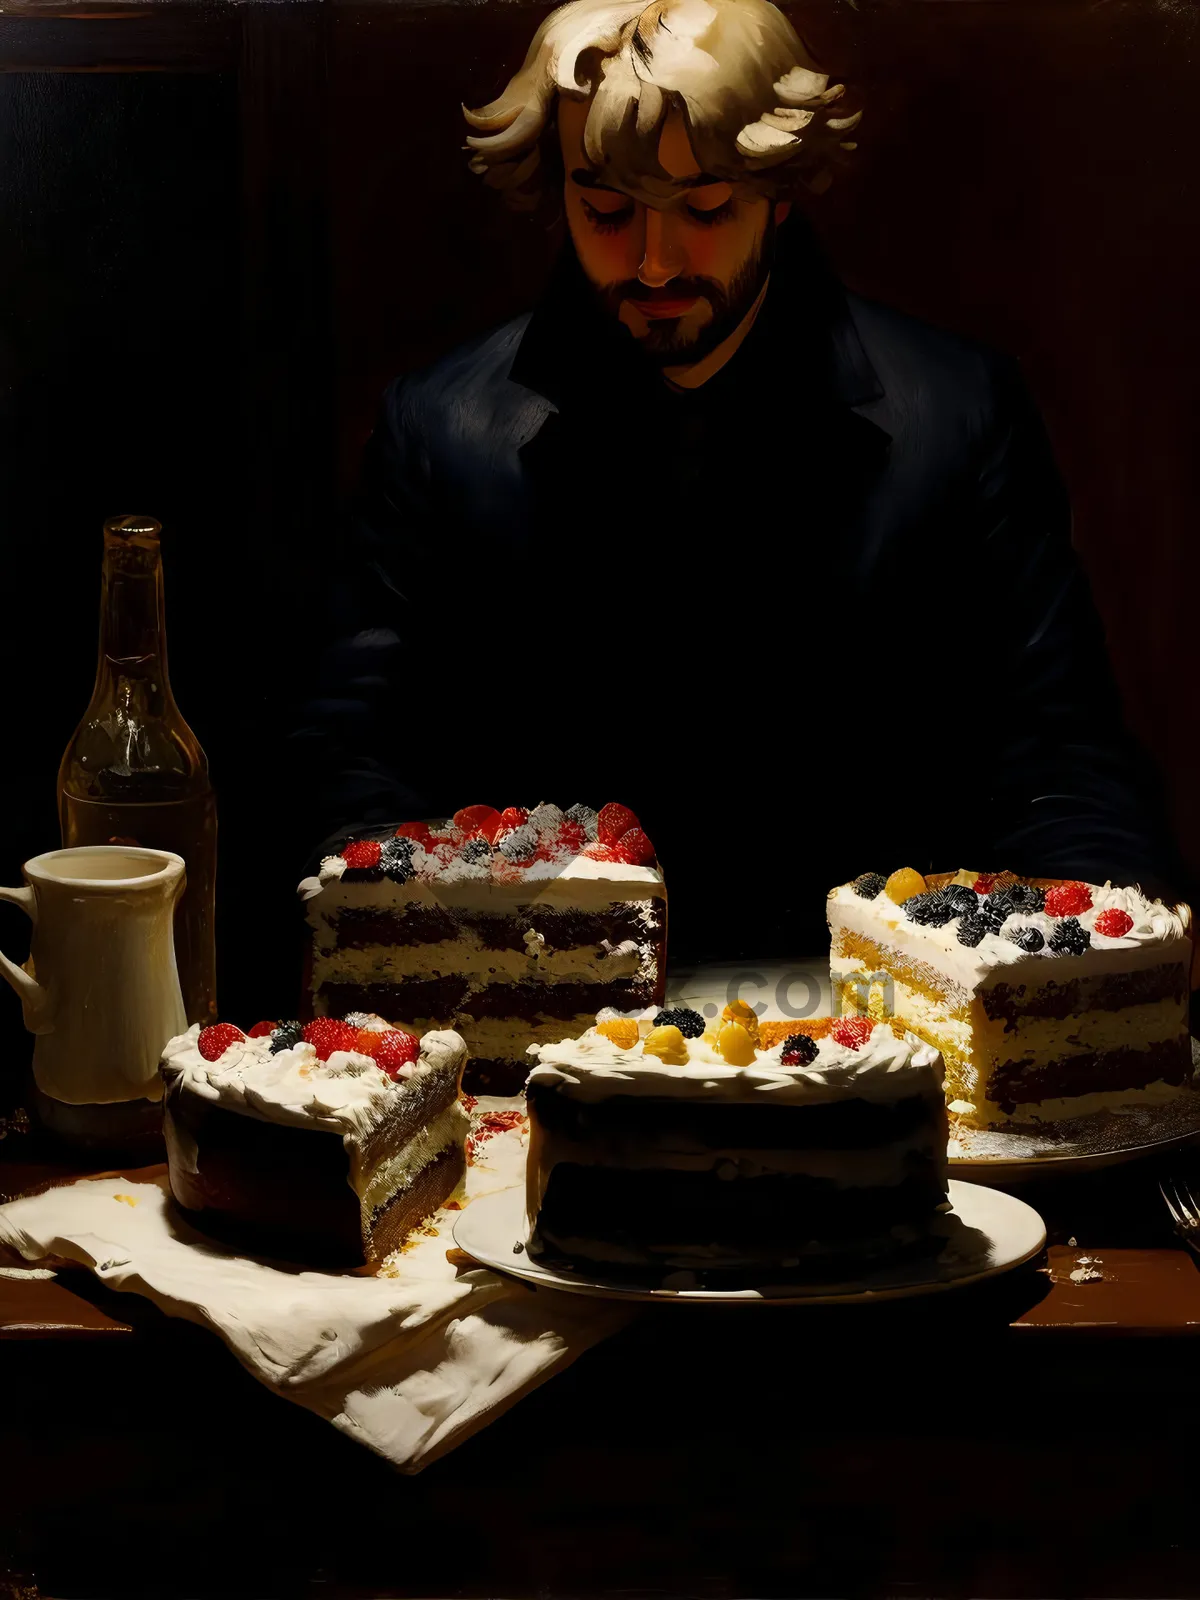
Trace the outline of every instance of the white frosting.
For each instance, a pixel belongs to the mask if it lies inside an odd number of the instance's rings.
[[[306,1127],[316,1126],[359,1138],[380,1120],[412,1077],[427,1071],[444,1071],[466,1059],[466,1046],[458,1033],[437,1030],[423,1035],[419,1059],[402,1070],[395,1082],[368,1056],[354,1052],[336,1051],[323,1063],[307,1041],[272,1055],[270,1037],[248,1038],[230,1045],[216,1061],[207,1061],[198,1050],[200,1024],[194,1024],[186,1033],[169,1040],[161,1056],[165,1072],[181,1077],[182,1087],[212,1102],[271,1121]]]
[[[553,1084],[575,1099],[597,1100],[619,1095],[754,1102],[768,1094],[775,1103],[800,1104],[851,1098],[891,1101],[924,1092],[941,1092],[942,1064],[939,1052],[910,1035],[900,1038],[887,1025],[879,1025],[858,1051],[849,1048],[828,1037],[818,1041],[818,1055],[809,1067],[784,1065],[781,1044],[757,1054],[754,1064],[741,1068],[729,1065],[703,1038],[686,1040],[689,1062],[675,1067],[643,1053],[642,1041],[630,1049],[621,1049],[593,1027],[577,1038],[529,1047],[529,1054],[537,1059],[528,1081],[532,1084]]]
[[[456,1099],[428,1123],[419,1128],[409,1143],[368,1169],[356,1166],[351,1174],[351,1182],[368,1214],[373,1214],[390,1201],[398,1192],[411,1186],[416,1177],[434,1160],[454,1144],[464,1144],[471,1120],[460,1101]]]
[[[1077,919],[1091,934],[1092,944],[1082,955],[1056,954],[1046,945],[1039,953],[1026,953],[1002,933],[988,932],[973,949],[958,942],[959,918],[940,928],[917,924],[882,891],[872,899],[861,898],[848,883],[833,890],[828,899],[828,919],[835,938],[841,928],[877,942],[936,969],[967,995],[995,982],[1026,983],[1035,986],[1095,974],[1118,973],[1175,961],[1190,960],[1190,909],[1184,905],[1171,909],[1142,895],[1136,888],[1088,885],[1094,905]],[[1134,918],[1134,925],[1124,937],[1114,939],[1095,932],[1095,919],[1107,909],[1121,909]],[[1041,913],[1013,915],[1005,924],[1005,931],[1029,924],[1038,927],[1047,941],[1058,920]]]

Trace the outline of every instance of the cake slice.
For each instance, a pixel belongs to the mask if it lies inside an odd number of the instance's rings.
[[[445,824],[410,823],[357,833],[300,885],[311,936],[305,1004],[317,1016],[356,1010],[379,1012],[415,1030],[452,1026],[467,1040],[473,1089],[502,1093],[519,1092],[527,1069],[526,1046],[583,1030],[603,1006],[635,1009],[661,1002],[665,978],[666,888],[649,842],[629,808],[612,803],[600,811],[543,804],[531,810],[468,806]]]
[[[190,1031],[170,1041],[163,1052],[164,1124],[172,1197],[197,1229],[240,1250],[316,1265],[350,1266],[379,1261],[451,1195],[464,1175],[468,1116],[458,1097],[467,1048],[460,1036],[450,1031],[430,1032],[420,1039],[375,1017],[362,1015],[308,1024],[261,1024],[247,1037],[229,1023]]]
[[[605,1018],[576,1038],[532,1048],[536,1063],[526,1084],[530,1131],[526,1184],[531,1254],[582,1268],[783,1272],[831,1283],[943,1247],[947,1191],[947,1130],[940,1055],[922,1042],[865,1019],[823,1019],[788,1024],[786,1037],[764,1036],[752,1010],[737,1001],[709,1028],[697,1013],[675,1008],[652,1023]]]
[[[1047,1124],[1130,1104],[1160,1102],[1176,1095],[1192,1078],[1188,1009],[1192,941],[1190,909],[1148,899],[1137,888],[966,871],[929,876],[905,868],[888,879],[870,872],[831,891],[828,901],[833,993],[843,1012],[895,1017],[942,1052],[951,1112],[970,1127]]]

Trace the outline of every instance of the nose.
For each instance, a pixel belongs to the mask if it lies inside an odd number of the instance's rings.
[[[685,261],[675,231],[673,221],[662,212],[652,207],[645,207],[645,222],[644,256],[638,270],[639,281],[648,287],[662,287],[680,273]]]

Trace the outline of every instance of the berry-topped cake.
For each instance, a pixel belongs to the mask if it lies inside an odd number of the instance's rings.
[[[604,1005],[630,1010],[661,1002],[665,978],[666,888],[651,845],[633,812],[621,805],[560,807],[543,803],[533,809],[469,806],[441,825],[414,822],[356,833],[300,887],[312,933],[306,1003],[316,1015],[359,1009],[380,1012],[411,1028],[455,1027],[468,1042],[472,1087],[515,1093],[525,1078],[525,1047],[585,1028]]]
[[[309,1022],[259,1023],[246,1034],[232,1024],[196,1026],[168,1043],[163,1053],[164,1121],[172,1196],[198,1229],[240,1249],[310,1264],[349,1266],[382,1259],[450,1195],[463,1177],[468,1116],[458,1097],[467,1048],[459,1035],[445,1030],[417,1037],[371,1014]]]
[[[527,1207],[531,1254],[584,1267],[717,1271],[771,1269],[832,1283],[943,1246],[947,1189],[947,1125],[939,1054],[886,1024],[860,1017],[763,1024],[744,1002],[735,1002],[711,1023],[682,1007],[639,1019],[604,1014],[579,1037],[530,1048],[536,1062],[526,1085],[531,1137],[527,1165]]]
[[[842,1011],[896,1016],[943,1053],[950,1110],[968,1126],[1034,1125],[1174,1096],[1192,1077],[1188,1008],[1192,940],[1190,909],[1148,899],[1136,888],[963,871],[928,876],[906,868],[890,874],[867,873],[829,893],[832,992]]]

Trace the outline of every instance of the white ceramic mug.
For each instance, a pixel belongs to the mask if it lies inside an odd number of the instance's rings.
[[[160,1053],[167,1040],[187,1028],[176,964],[173,933],[173,911],[184,886],[185,863],[176,853],[130,846],[82,846],[39,854],[24,864],[25,889],[0,888],[0,898],[22,907],[33,920],[30,958],[22,967],[0,954],[0,973],[20,995],[26,1027],[36,1036],[33,1063],[34,1083],[43,1096],[75,1107],[161,1099]]]

